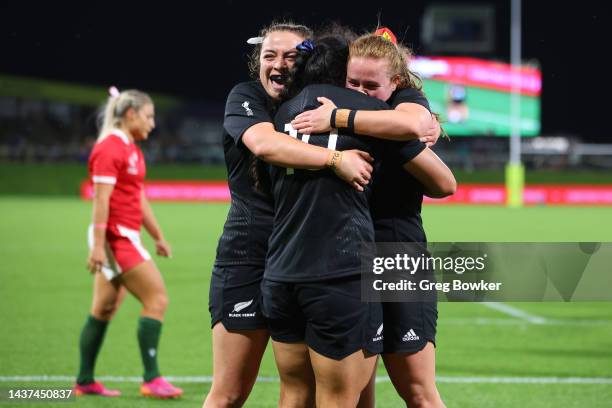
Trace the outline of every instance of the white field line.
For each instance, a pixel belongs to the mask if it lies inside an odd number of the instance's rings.
[[[496,384],[500,383],[515,384],[612,384],[612,378],[608,377],[596,377],[592,378],[582,377],[461,377],[437,376],[436,381],[440,383],[476,383],[480,384],[487,383],[492,383]]]
[[[517,319],[476,318],[460,319],[449,318],[445,320],[441,319],[440,324],[448,323],[449,324],[463,324],[468,323],[486,325],[506,325],[519,324],[554,325],[583,326],[593,326],[612,325],[612,320],[606,319],[589,320],[585,319],[555,319],[547,318],[529,313],[517,308],[504,303],[492,302],[480,302],[484,306],[515,318]]]
[[[498,377],[474,377],[452,376],[437,376],[437,383],[449,383],[498,384],[502,383],[509,384],[612,384],[612,377]],[[43,375],[33,376],[0,376],[0,382],[10,382],[14,383],[27,382],[63,382],[74,383],[74,376],[56,375]],[[166,376],[169,381],[180,383],[212,383],[212,376]],[[142,377],[120,376],[99,376],[98,380],[115,383],[138,383],[142,382]],[[275,383],[279,382],[278,377],[258,377],[257,381],[264,383]],[[375,381],[378,383],[390,382],[389,376],[378,376]]]
[[[496,326],[509,325],[523,325],[532,324],[532,322],[521,319],[501,318],[443,318],[438,320],[438,324],[441,326],[446,325],[487,325]],[[607,320],[603,319],[595,320],[565,319],[550,319],[546,318],[543,322],[536,323],[540,325],[563,326],[601,326],[612,325],[612,320]]]
[[[546,318],[530,314],[524,311],[514,307],[508,305],[503,303],[491,302],[482,302],[481,304],[492,309],[516,318],[524,320],[530,323],[537,324],[546,324],[547,320]]]

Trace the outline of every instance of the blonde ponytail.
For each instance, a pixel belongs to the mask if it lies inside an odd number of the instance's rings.
[[[154,104],[149,95],[139,90],[127,90],[120,93],[113,87],[110,95],[106,103],[101,111],[98,119],[99,127],[97,142],[101,141],[111,133],[112,129],[120,127],[127,111],[132,108],[136,111],[140,110],[145,104]]]

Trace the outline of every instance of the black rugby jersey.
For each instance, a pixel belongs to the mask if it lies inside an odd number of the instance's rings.
[[[387,160],[380,165],[377,181],[373,186],[371,209],[376,235],[376,242],[426,242],[426,235],[422,224],[421,211],[424,189],[423,185],[400,165],[395,164],[398,160],[403,164],[411,160],[425,149],[425,144],[417,140],[407,142],[390,142],[387,146],[390,150],[390,154],[396,156],[395,160]],[[395,91],[387,102],[393,109],[402,103],[416,103],[430,110],[429,103],[423,94],[415,89],[409,88]]]
[[[264,276],[273,281],[295,282],[321,281],[360,273],[360,243],[374,241],[374,232],[369,206],[370,187],[360,193],[328,169],[313,171],[270,166],[270,171],[275,207],[274,227],[270,238],[268,255]],[[323,134],[302,135],[290,130],[290,122],[298,113],[318,107],[317,97],[328,97],[340,108],[376,110],[389,109],[388,105],[381,101],[355,91],[328,85],[309,85],[295,97],[282,105],[274,119],[277,131],[284,131],[310,144],[341,150],[357,149],[369,152],[376,160],[381,160],[384,153],[384,141],[365,136],[359,136],[342,129]]]
[[[224,129],[223,142],[231,199],[231,204],[223,232],[219,240],[215,264],[220,266],[227,265],[264,265],[268,239],[272,229],[273,213],[273,202],[270,192],[255,188],[254,179],[250,173],[251,164],[255,158],[249,149],[242,143],[241,138],[245,131],[253,125],[263,122],[273,122],[274,104],[259,81],[239,83],[230,92],[227,99],[224,117]],[[268,177],[267,172],[260,172],[260,177]]]

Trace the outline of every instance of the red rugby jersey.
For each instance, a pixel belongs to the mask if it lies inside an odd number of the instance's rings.
[[[113,129],[112,133],[100,142],[95,145],[90,156],[88,165],[90,180],[94,183],[114,184],[114,188],[110,198],[109,210],[108,227],[115,229],[117,224],[135,230],[140,230],[142,220],[141,193],[143,189],[146,169],[143,153],[137,145],[129,140],[125,133],[117,129]]]

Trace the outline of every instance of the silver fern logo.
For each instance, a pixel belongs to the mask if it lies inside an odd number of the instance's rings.
[[[236,313],[241,311],[248,307],[252,304],[253,300],[252,298],[251,300],[243,302],[236,303],[232,312],[232,313]]]
[[[382,340],[383,338],[382,333],[383,331],[384,323],[381,323],[376,332],[375,338],[374,336],[372,339],[372,341],[376,342]]]

